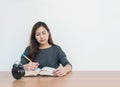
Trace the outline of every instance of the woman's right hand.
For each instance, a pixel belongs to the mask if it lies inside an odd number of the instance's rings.
[[[35,62],[29,62],[28,64],[24,64],[23,67],[25,70],[29,70],[28,71],[37,69],[39,65],[39,63]]]

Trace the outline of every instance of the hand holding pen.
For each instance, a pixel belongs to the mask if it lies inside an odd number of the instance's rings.
[[[25,58],[30,62],[28,64],[24,64],[23,66],[25,70],[34,70],[38,68],[39,64],[40,63],[34,62],[32,62],[28,57],[23,54],[24,58]]]

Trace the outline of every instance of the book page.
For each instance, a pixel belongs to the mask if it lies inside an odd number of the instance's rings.
[[[43,67],[39,73],[41,75],[43,75],[54,76],[53,72],[55,69],[56,68],[48,67]]]
[[[25,71],[25,75],[23,76],[37,76],[38,74],[41,70],[40,68],[35,69],[37,70],[29,71]]]

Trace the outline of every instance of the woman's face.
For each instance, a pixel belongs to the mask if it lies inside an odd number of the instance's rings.
[[[42,45],[48,44],[49,34],[47,30],[43,27],[42,26],[38,28],[35,33],[35,37],[39,44],[40,43]]]

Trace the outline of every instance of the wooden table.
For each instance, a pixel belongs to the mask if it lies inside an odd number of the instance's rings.
[[[19,80],[15,80],[12,76],[10,72],[2,72],[1,70],[0,75],[0,87],[120,87],[120,71],[74,71],[63,77],[40,77],[42,76],[34,77],[21,77],[23,78]]]

